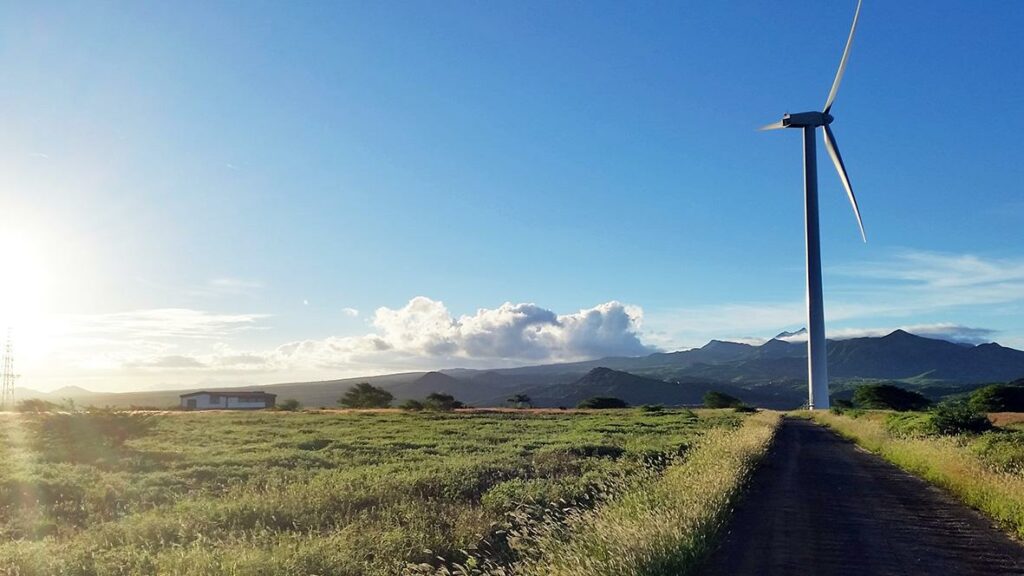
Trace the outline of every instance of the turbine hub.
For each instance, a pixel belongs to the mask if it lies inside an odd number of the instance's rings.
[[[814,111],[794,114],[787,114],[783,117],[782,122],[784,127],[789,127],[796,128],[825,126],[832,122],[833,118],[830,114],[821,112]]]

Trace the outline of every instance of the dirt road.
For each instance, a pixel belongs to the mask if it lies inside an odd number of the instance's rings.
[[[720,548],[712,554],[702,574],[727,576],[800,574],[809,576],[846,575],[888,575],[969,576],[1024,575],[1024,547],[991,526],[988,520],[935,488],[843,440],[826,429],[804,420],[786,419],[775,444],[737,508]]]

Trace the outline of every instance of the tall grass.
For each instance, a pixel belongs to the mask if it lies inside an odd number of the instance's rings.
[[[691,572],[707,552],[728,516],[734,498],[770,444],[779,421],[779,414],[763,413],[749,418],[741,428],[725,433],[705,436],[683,460],[669,467],[664,474],[647,478],[630,487],[621,495],[592,511],[583,511],[571,516],[562,526],[547,530],[538,537],[520,533],[512,548],[531,550],[517,568],[517,573],[541,576],[570,576],[683,575]]]
[[[983,436],[894,436],[887,431],[884,421],[885,413],[867,413],[857,418],[815,411],[813,418],[870,451],[876,453],[898,466],[950,492],[967,504],[981,511],[1018,536],[1024,539],[1024,472],[981,457],[974,446],[989,443],[996,433],[990,433]]]
[[[510,566],[518,557],[500,534],[508,514],[531,507],[588,509],[647,478],[659,478],[667,463],[714,436],[729,435],[743,423],[745,416],[717,411],[666,410],[655,413],[627,410],[610,412],[541,414],[261,413],[184,413],[155,416],[148,433],[120,442],[105,442],[103,450],[86,458],[72,449],[83,441],[79,434],[46,435],[43,443],[35,432],[51,424],[45,415],[11,415],[0,420],[0,574],[94,576],[129,574],[220,575],[351,575],[390,576],[410,572],[410,566],[425,565],[434,570],[453,567],[479,555]],[[105,430],[91,419],[84,430]]]

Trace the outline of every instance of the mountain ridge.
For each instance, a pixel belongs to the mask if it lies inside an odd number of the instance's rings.
[[[795,407],[801,403],[806,391],[806,344],[773,338],[760,345],[712,339],[704,347],[672,352],[660,352],[638,357],[612,357],[578,362],[480,370],[461,368],[309,382],[297,382],[248,387],[278,394],[279,398],[297,398],[306,406],[334,407],[338,397],[355,383],[366,382],[388,389],[399,400],[423,397],[432,392],[448,393],[471,405],[500,406],[509,395],[519,393],[536,394],[539,401],[561,406],[575,398],[571,389],[601,388],[594,380],[606,371],[601,371],[589,382],[578,382],[597,368],[646,379],[632,382],[641,388],[658,388],[666,394],[663,400],[643,403],[695,403],[695,391],[712,389],[731,390],[748,402],[775,407]],[[1024,352],[994,343],[966,345],[896,330],[884,336],[827,341],[830,380],[835,393],[841,393],[857,382],[874,380],[899,381],[910,387],[932,390],[934,394],[964,389],[990,382],[1004,382],[1024,377]],[[74,387],[75,401],[100,406],[149,406],[164,407],[176,405],[179,395],[196,389],[117,393],[92,393]],[[58,392],[47,394],[19,388],[15,398],[37,397],[53,401],[62,400]],[[684,386],[685,390],[662,388],[661,384]],[[624,376],[616,376],[619,385],[630,380]]]

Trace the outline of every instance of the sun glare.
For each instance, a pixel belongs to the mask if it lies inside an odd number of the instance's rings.
[[[49,272],[45,255],[37,238],[25,230],[9,229],[0,231],[0,347],[8,329],[13,331],[16,347],[20,357],[31,356],[39,349],[38,335],[46,316],[49,287]]]

